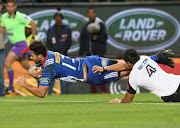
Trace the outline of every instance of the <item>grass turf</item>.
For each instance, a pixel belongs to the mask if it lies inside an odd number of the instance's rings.
[[[146,93],[144,94],[136,94],[132,104],[106,104],[111,99],[116,98],[122,99],[124,95],[113,95],[109,94],[101,95],[103,94],[90,95],[86,94],[78,95],[69,95],[51,96],[47,96],[42,99],[37,97],[32,96],[26,97],[0,97],[0,128],[63,128],[133,128],[180,128],[180,103],[165,103],[159,98],[152,94]],[[96,101],[94,102],[83,102],[85,101]],[[136,104],[141,103],[143,104]]]

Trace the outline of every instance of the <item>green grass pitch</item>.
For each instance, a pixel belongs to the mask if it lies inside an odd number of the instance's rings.
[[[116,98],[122,99],[124,95],[122,94],[117,95],[105,94],[104,95],[100,94],[90,95],[91,94],[71,95],[65,95],[47,96],[43,98],[39,98],[34,96],[24,97],[0,97],[0,128],[180,128],[180,103],[165,103],[159,98],[152,94],[145,93],[143,94],[136,94],[133,103],[127,104],[110,104],[106,103],[111,99]]]

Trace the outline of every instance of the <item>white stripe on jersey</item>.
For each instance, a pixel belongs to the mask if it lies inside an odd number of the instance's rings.
[[[62,58],[63,60],[65,57],[65,56],[61,54],[60,55]]]
[[[78,70],[79,72],[80,70],[80,64],[81,64],[79,59],[76,59],[79,61]]]
[[[85,80],[83,79],[79,79],[73,76],[69,76],[65,77],[57,78],[58,79],[69,82],[76,83],[77,81],[82,82]]]
[[[105,75],[104,78],[105,79],[112,78],[113,77],[117,77],[118,76],[118,72],[112,72],[110,73]]]
[[[49,59],[45,61],[44,67],[48,66],[49,65],[54,63],[54,59]]]
[[[66,63],[62,62],[62,65],[72,69],[75,70],[76,70],[76,68]]]
[[[75,61],[76,60],[72,59],[72,62],[75,63]]]

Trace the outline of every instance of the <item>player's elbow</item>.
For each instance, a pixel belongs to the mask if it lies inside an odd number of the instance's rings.
[[[46,96],[44,95],[39,95],[40,98],[44,98]]]
[[[45,97],[46,93],[40,93],[38,96],[38,97],[43,98]]]

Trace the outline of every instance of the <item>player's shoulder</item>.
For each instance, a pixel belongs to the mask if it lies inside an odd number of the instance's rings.
[[[144,55],[141,55],[138,61],[135,63],[134,67],[140,64],[145,60],[149,59],[149,57]]]
[[[16,11],[16,19],[21,20],[25,18],[23,17],[27,16],[25,14],[18,11]]]
[[[18,11],[16,11],[16,16],[19,16],[17,17],[22,16],[27,15]]]
[[[16,14],[17,18],[21,19],[28,20],[31,18],[24,13],[22,13],[18,11],[16,11]]]
[[[54,66],[54,53],[52,51],[48,51],[48,55],[44,63],[44,68],[49,68],[50,67],[51,69],[53,64]]]
[[[55,52],[47,50],[49,51],[47,51],[48,55],[47,58],[53,58],[55,54]]]
[[[138,65],[144,63],[149,60],[151,60],[149,56],[143,55],[141,55],[139,60],[137,61],[135,65]]]
[[[150,57],[145,55],[141,55],[140,57],[140,61],[142,59],[147,59],[145,58],[149,59]]]
[[[60,60],[61,57],[65,55],[60,54],[62,53],[50,51],[49,50],[47,51],[48,55],[46,59],[46,60],[51,59],[52,60],[56,60],[56,59]]]
[[[143,55],[141,56],[140,57],[140,61],[141,59],[140,63],[144,64],[148,63],[151,64],[158,64],[153,60],[152,60],[150,56],[147,56]]]

